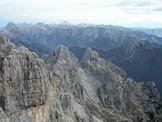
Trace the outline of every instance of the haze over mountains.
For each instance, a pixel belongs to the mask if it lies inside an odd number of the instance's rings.
[[[102,57],[112,62],[120,67],[127,72],[128,75],[138,81],[156,81],[159,91],[162,93],[161,89],[162,85],[162,80],[161,76],[162,70],[161,64],[162,58],[162,40],[161,33],[162,33],[161,29],[154,29],[128,28],[116,26],[108,25],[88,25],[84,24],[80,25],[71,25],[66,23],[62,24],[55,24],[51,25],[40,23],[35,25],[29,24],[19,24],[17,25],[13,23],[9,23],[4,28],[0,30],[0,35],[4,35],[8,37],[13,42],[18,44],[22,44],[30,50],[36,52],[40,56],[51,53],[59,44],[67,45],[77,57],[80,58],[82,57],[86,48],[90,47],[98,51],[101,56]]]
[[[35,25],[25,24],[21,24],[17,25],[13,23],[8,23],[5,28],[1,30],[1,34],[6,36],[17,42],[24,42],[29,44],[33,43],[37,43],[48,48],[52,49],[61,43],[66,45],[70,47],[78,46],[83,47],[92,47],[98,49],[106,50],[106,51],[119,46],[126,40],[129,36],[137,38],[137,40],[146,40],[152,43],[162,44],[161,39],[161,37],[152,34],[148,34],[140,31],[138,30],[121,27],[117,26],[105,25],[71,25],[69,24],[51,25],[40,23],[39,23]]]
[[[162,19],[161,15],[162,11],[162,0],[0,0],[0,93],[0,122],[162,122]]]

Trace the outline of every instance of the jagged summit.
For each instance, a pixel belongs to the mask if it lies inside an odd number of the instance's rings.
[[[63,45],[59,45],[56,49],[54,53],[57,55],[63,56],[67,55],[65,56],[68,56],[70,52],[69,53],[69,49],[65,46]]]
[[[42,23],[38,23],[32,26],[34,30],[35,28],[36,30],[42,32],[39,30],[46,31],[44,32],[48,31],[48,28],[51,27],[47,24]]]
[[[126,73],[116,66],[109,62],[99,57],[98,53],[89,48],[86,51],[83,60],[79,62],[75,56],[69,51],[67,47],[60,45],[56,50],[54,56],[47,56],[46,64],[56,80],[57,88],[57,97],[60,99],[58,103],[61,107],[61,109],[58,107],[55,108],[58,114],[63,117],[58,119],[58,121],[64,121],[61,119],[65,118],[71,122],[104,122],[110,122],[115,121],[123,122],[121,121],[131,122],[133,121],[138,122],[142,120],[147,121],[151,120],[148,114],[153,112],[158,122],[160,120],[160,116],[155,109],[158,105],[153,103],[159,103],[160,97],[156,90],[154,85],[150,83],[137,83],[130,78],[126,76]],[[55,57],[59,56],[59,58]]]
[[[98,52],[95,52],[97,51],[90,49],[92,48],[87,48],[83,57],[82,61],[84,66],[87,67],[92,68],[90,69],[96,72],[98,71],[99,72],[108,71],[113,72],[118,75],[119,74],[124,77],[126,76],[126,74],[123,70],[118,67],[114,65],[110,62],[103,59],[99,56]]]
[[[10,22],[6,25],[5,29],[9,30],[18,29],[17,25],[15,23],[11,22]]]
[[[11,44],[10,40],[8,38],[4,36],[0,36],[0,44]]]
[[[54,53],[55,55],[55,59],[56,57],[59,61],[60,59],[60,62],[63,62],[67,64],[72,65],[76,63],[77,62],[77,58],[71,53],[67,47],[63,45],[59,45],[56,49]]]
[[[83,61],[92,60],[96,60],[100,57],[99,56],[98,52],[95,51],[90,48],[87,48],[83,57]]]

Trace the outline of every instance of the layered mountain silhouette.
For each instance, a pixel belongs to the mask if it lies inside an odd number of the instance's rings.
[[[63,44],[70,48],[70,49],[80,60],[83,55],[86,48],[90,47],[95,50],[98,51],[101,57],[112,62],[124,70],[129,75],[138,81],[155,81],[158,86],[160,93],[162,93],[161,88],[162,80],[161,76],[162,70],[161,64],[162,56],[162,47],[160,46],[162,43],[162,37],[160,37],[160,29],[157,29],[159,31],[155,31],[156,29],[140,29],[126,28],[117,26],[105,25],[79,25],[61,24],[59,25],[55,24],[51,25],[40,23],[34,25],[30,24],[25,24],[25,23],[17,25],[9,22],[7,26],[0,30],[0,35],[4,35],[8,37],[11,41],[17,44],[22,44],[30,50],[36,52],[40,56],[46,54],[50,54],[59,44]]]
[[[145,29],[140,28],[142,29],[138,29],[136,30],[142,31],[148,34],[152,34],[157,36],[162,37],[162,28],[156,28],[152,29],[144,28]]]
[[[143,83],[139,83],[128,77],[125,72],[113,64],[99,57],[98,53],[90,48],[86,49],[83,59],[79,60],[65,46],[61,45],[57,47],[53,54],[47,55],[43,57],[44,61],[38,58],[36,54],[31,52],[25,47],[11,43],[10,40],[5,37],[0,37],[0,62],[1,66],[0,73],[0,121],[3,122],[124,122],[122,121],[128,122],[153,121],[160,122],[162,117],[160,113],[161,109],[161,98],[157,90],[154,82]]]
[[[35,45],[36,43],[43,46],[48,49],[52,49],[57,47],[59,44],[63,44],[69,47],[82,47],[86,48],[89,47],[107,51],[116,47],[121,46],[121,45],[128,37],[129,36],[137,38],[139,41],[144,40],[146,40],[152,43],[162,44],[162,38],[151,34],[147,34],[141,31],[136,30],[134,29],[130,29],[122,27],[114,26],[108,25],[110,26],[104,25],[87,25],[83,26],[79,25],[69,25],[64,24],[60,25],[51,25],[40,23],[39,23],[35,25],[25,24],[21,24],[17,25],[13,23],[8,23],[8,25],[4,28],[0,30],[0,34],[3,35],[7,36],[12,41],[20,43],[26,43],[31,45]]]

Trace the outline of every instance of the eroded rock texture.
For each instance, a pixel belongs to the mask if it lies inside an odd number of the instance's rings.
[[[8,39],[4,37],[0,37],[0,106],[1,110],[0,115],[0,120],[1,122],[4,118],[4,121],[15,122],[46,122],[48,110],[47,99],[49,79],[49,75],[45,68],[45,67],[42,60],[38,59],[39,58],[35,54],[30,52],[25,48],[21,46],[17,46],[11,43]]]
[[[68,49],[68,48],[62,45],[57,48],[53,55],[44,56],[45,66],[42,60],[37,57],[34,53],[29,52],[26,48],[12,44],[6,37],[0,37],[0,122],[155,122],[161,122],[162,119],[160,113],[161,108],[160,97],[155,87],[155,84],[151,82],[147,83],[138,83],[129,78],[124,71],[112,64],[99,57],[98,53],[88,48],[82,60],[80,62]],[[47,72],[46,68],[50,70],[52,72]]]
[[[58,101],[55,107],[55,121],[60,122],[132,122],[161,121],[159,112],[160,108],[160,97],[155,87],[155,84],[150,82],[148,83],[137,83],[127,76],[126,73],[119,68],[112,64],[99,57],[98,53],[94,51],[89,48],[86,51],[82,61],[78,61],[78,59],[65,47],[61,45],[56,50],[54,54],[49,56],[45,56],[44,59],[46,63],[47,68],[52,71],[53,76],[56,80],[57,96]]]

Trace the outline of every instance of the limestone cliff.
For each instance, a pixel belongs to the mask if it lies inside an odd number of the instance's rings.
[[[36,54],[30,52],[25,48],[19,45],[14,45],[6,37],[0,37],[0,122],[155,122],[161,122],[162,119],[160,115],[161,105],[160,97],[153,82],[145,83],[138,83],[126,76],[126,73],[116,66],[99,57],[98,53],[89,48],[86,51],[82,60],[80,61],[69,51],[67,47],[60,45],[52,55],[44,56],[45,66],[42,60],[38,58]],[[50,70],[50,72],[46,70]]]
[[[58,110],[56,107],[56,112],[58,116],[54,119],[58,122],[124,122],[137,122],[156,121],[161,122],[159,111],[160,106],[160,97],[155,87],[155,84],[151,82],[147,83],[138,83],[127,77],[126,73],[116,66],[110,63],[99,57],[98,53],[94,51],[89,48],[86,51],[82,61],[78,61],[78,59],[65,47],[61,45],[56,50],[54,54],[49,56],[44,57],[47,68],[51,70],[54,78],[56,79],[57,95],[59,105]]]
[[[36,54],[30,52],[25,48],[21,46],[17,46],[11,43],[8,39],[4,37],[0,37],[0,112],[0,122],[47,122],[48,118],[48,106],[47,101],[48,87],[47,89],[49,82],[49,74],[44,65],[42,60],[39,59]]]

